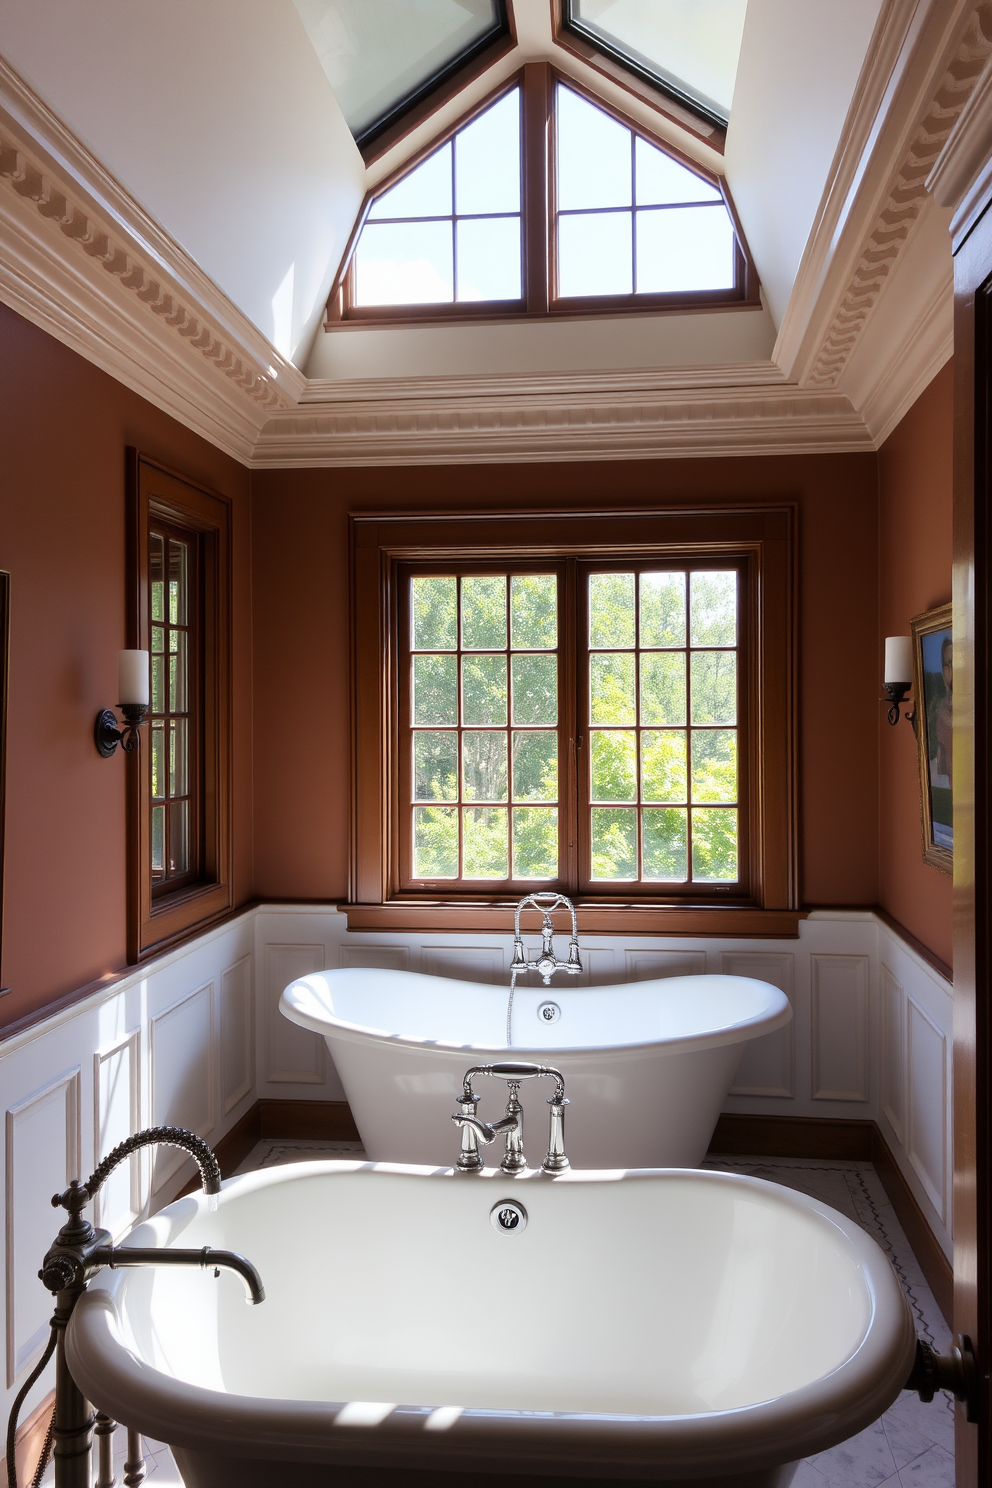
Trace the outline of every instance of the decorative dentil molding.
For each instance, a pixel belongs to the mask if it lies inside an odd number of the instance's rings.
[[[992,59],[990,59],[953,127],[927,180],[927,187],[937,202],[952,212],[951,234],[956,247],[961,242],[987,207],[992,193]]]
[[[913,132],[880,207],[865,236],[854,270],[806,380],[811,387],[835,388],[928,198],[927,181],[935,164],[965,108],[992,52],[992,2],[970,5],[950,58],[930,96],[929,106]]]
[[[270,343],[184,251],[77,140],[2,58],[0,60],[0,295],[15,307],[58,335],[52,314],[52,272],[64,281],[59,288],[78,303],[65,304],[65,340],[152,401],[196,427],[243,460],[249,460],[254,434],[271,411],[296,404],[306,380]],[[163,396],[154,376],[119,331],[122,318],[143,331],[157,353],[165,349],[172,377],[192,383],[179,398]],[[227,389],[218,400],[209,393],[218,386],[218,373]],[[101,317],[117,324],[85,324]],[[190,376],[192,361],[201,364]]]

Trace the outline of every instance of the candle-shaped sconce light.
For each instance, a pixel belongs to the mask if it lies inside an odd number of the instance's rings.
[[[912,662],[912,641],[910,636],[894,636],[885,638],[883,687],[890,705],[887,711],[887,718],[890,725],[895,726],[899,719],[901,706],[912,686],[913,671]],[[915,709],[911,712],[907,712],[906,717],[915,731]]]
[[[149,655],[148,650],[126,649],[120,651],[118,665],[118,705],[126,721],[121,728],[113,711],[108,709],[101,710],[95,722],[94,735],[96,746],[102,757],[111,757],[119,744],[128,753],[136,751],[139,741],[139,730],[145,719],[150,700]]]

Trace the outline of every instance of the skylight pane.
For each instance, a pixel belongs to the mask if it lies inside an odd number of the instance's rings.
[[[518,89],[514,89],[458,134],[455,139],[455,202],[458,215],[484,213],[515,213],[520,211],[520,97]]]
[[[588,36],[600,39],[607,47],[635,66],[670,84],[725,119],[730,115],[746,11],[746,0],[571,0],[570,13]]]
[[[638,206],[678,203],[721,201],[721,194],[718,190],[659,149],[638,136],[635,142],[635,179],[636,201]]]
[[[557,89],[557,133],[558,159],[557,192],[559,209],[631,206],[632,200],[631,131],[619,124],[602,110],[587,102],[570,89],[559,85]]]
[[[458,283],[457,297],[459,301],[504,300],[519,300],[521,295],[521,240],[520,217],[459,220],[456,225],[457,241]]]
[[[637,293],[684,292],[732,288],[734,284],[734,229],[726,208],[714,206],[643,210],[637,212]]]
[[[559,216],[558,261],[559,296],[619,295],[632,293],[631,212],[586,213]]]
[[[451,302],[453,298],[453,271],[452,230],[450,221],[394,224],[368,224],[363,231],[356,252],[355,303],[362,306]]]
[[[447,67],[489,36],[496,36],[506,27],[496,0],[372,0],[295,0],[296,8],[353,134],[358,138]]]
[[[387,218],[415,218],[450,215],[452,211],[451,153],[452,147],[450,141],[375,201],[369,213],[369,221]]]

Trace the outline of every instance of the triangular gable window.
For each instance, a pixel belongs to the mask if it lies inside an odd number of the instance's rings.
[[[451,131],[422,160],[386,181],[367,201],[353,245],[329,302],[329,322],[513,317],[759,303],[756,278],[722,182],[553,74],[546,64],[535,64]]]
[[[521,197],[519,89],[515,87],[372,202],[355,254],[354,299],[357,306],[521,300]]]

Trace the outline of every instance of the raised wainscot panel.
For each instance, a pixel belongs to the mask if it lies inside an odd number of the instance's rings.
[[[212,980],[149,1019],[150,1079],[152,1123],[182,1126],[205,1138],[212,1132],[216,1119],[214,1037],[214,985]],[[152,1192],[157,1192],[188,1159],[177,1149],[159,1148],[154,1152]]]
[[[410,965],[410,951],[408,946],[372,945],[346,945],[339,948],[339,967],[344,968],[366,968],[407,971]]]
[[[883,1113],[900,1143],[904,1143],[906,1085],[905,1074],[906,1040],[906,997],[902,986],[886,965],[880,964],[880,989],[882,1046],[881,1051],[881,1103]]]
[[[624,952],[626,981],[630,982],[702,974],[706,972],[706,951],[662,951],[638,949],[628,949]]]
[[[251,955],[246,955],[222,972],[220,984],[220,1057],[222,1114],[226,1114],[253,1089],[254,1076],[253,1004]]]
[[[504,971],[504,952],[501,946],[460,946],[456,945],[430,946],[422,947],[421,970],[427,974],[489,984],[499,984],[508,976]]]
[[[811,1066],[813,1099],[866,1102],[868,1097],[868,1012],[869,960],[868,956],[824,955],[810,957],[812,1029]]]
[[[787,1098],[795,1097],[795,1018],[784,1027],[747,1043],[731,1093],[733,1095]],[[723,974],[751,978],[777,986],[794,1005],[795,958],[793,954],[733,952],[721,955],[721,970]]]
[[[284,944],[268,943],[265,948],[265,973],[267,1037],[265,1054],[266,1080],[271,1083],[322,1084],[325,1076],[325,1041],[321,1036],[292,1023],[279,1012],[279,999],[286,986],[298,978],[326,969],[327,955],[323,944]]]
[[[907,998],[907,1150],[911,1164],[941,1221],[946,1219],[946,1165],[945,1160],[948,1111],[947,1092],[947,1038],[913,998]]]
[[[5,1269],[6,1315],[6,1378],[8,1389],[34,1362],[48,1341],[52,1299],[37,1279],[37,1273],[65,1215],[52,1209],[52,1194],[63,1190],[71,1179],[80,1176],[81,1080],[78,1066],[7,1109],[5,1181],[6,1216],[6,1265]]]
[[[94,1168],[115,1147],[140,1128],[140,1082],[139,1031],[135,1030],[120,1041],[94,1055],[94,1143],[93,1164]],[[142,1206],[141,1190],[142,1156],[140,1152],[134,1154],[111,1174],[93,1201],[93,1222],[118,1236],[132,1224]]]

